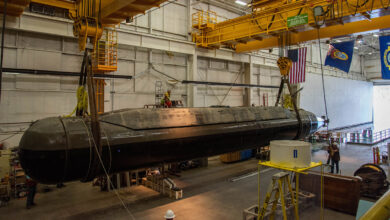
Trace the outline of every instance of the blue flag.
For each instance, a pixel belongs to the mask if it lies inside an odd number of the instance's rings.
[[[382,70],[382,78],[385,79],[390,79],[390,36],[381,36],[380,39],[380,54]]]
[[[325,65],[334,67],[339,69],[348,73],[350,69],[351,64],[353,55],[354,43],[354,41],[349,41],[347,42],[337,43],[331,44],[325,61]]]

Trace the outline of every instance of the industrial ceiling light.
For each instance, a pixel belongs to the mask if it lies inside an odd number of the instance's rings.
[[[358,49],[358,47],[354,47],[354,49]]]
[[[372,35],[375,37],[379,37],[380,36],[376,33]]]
[[[235,3],[240,5],[245,6],[248,4],[244,2],[239,0],[236,0]]]

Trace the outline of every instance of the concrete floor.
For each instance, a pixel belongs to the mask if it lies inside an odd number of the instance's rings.
[[[184,189],[184,197],[180,200],[174,200],[161,195],[145,187],[140,186],[118,191],[121,197],[127,205],[131,215],[122,207],[120,202],[113,192],[100,192],[99,187],[92,187],[91,183],[72,182],[66,184],[65,188],[58,189],[53,186],[51,192],[37,194],[36,199],[37,206],[29,210],[25,210],[25,199],[12,200],[7,207],[0,208],[0,219],[102,219],[139,219],[143,220],[162,219],[166,210],[171,209],[175,212],[177,220],[208,219],[220,219],[233,220],[242,219],[242,210],[257,203],[257,188],[258,175],[253,175],[235,182],[229,181],[234,177],[257,170],[257,160],[253,159],[241,162],[229,164],[224,164],[220,162],[218,157],[214,157],[209,160],[209,167],[194,169],[183,172],[181,178],[174,178],[178,186]],[[348,145],[343,144],[340,151],[341,155],[341,171],[343,175],[350,175],[363,164],[372,162],[372,146]],[[272,175],[276,173],[275,169],[263,169],[260,178],[261,192],[263,198]],[[353,216],[330,210],[325,210],[325,219],[353,220]],[[320,219],[319,208],[314,208],[301,214],[301,219]],[[326,151],[322,150],[313,153],[313,161],[326,161]],[[380,145],[381,150],[385,150],[386,142]],[[383,166],[387,172],[389,167]]]

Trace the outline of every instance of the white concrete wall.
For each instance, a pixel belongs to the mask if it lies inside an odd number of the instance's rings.
[[[263,105],[263,95],[268,93],[268,105],[274,105],[278,89],[251,89],[209,86],[175,85],[167,83],[167,78],[152,70],[146,71],[150,62],[159,70],[179,80],[186,79],[190,80],[246,83],[279,86],[280,76],[276,63],[278,56],[277,48],[271,53],[267,50],[249,54],[237,54],[230,50],[209,50],[196,48],[190,40],[190,15],[200,9],[217,11],[219,21],[236,17],[241,14],[232,9],[223,9],[213,4],[200,3],[196,1],[180,0],[140,16],[131,24],[122,23],[118,29],[119,47],[119,57],[117,74],[135,76],[135,80],[114,79],[116,80],[106,80],[105,107],[106,112],[115,109],[141,107],[145,104],[154,104],[155,81],[164,81],[164,90],[171,89],[173,99],[183,100],[185,105],[192,106],[228,105],[233,106],[245,106],[246,92],[250,95],[250,102],[256,105]],[[40,15],[26,12],[19,18],[7,19],[5,67],[16,68],[26,68],[48,70],[79,71],[82,57],[78,49],[77,40],[73,37],[71,20]],[[0,141],[9,136],[10,132],[25,128],[27,124],[8,125],[4,123],[27,122],[45,117],[69,114],[76,104],[75,92],[78,78],[5,74],[3,76],[3,93],[0,105]],[[317,44],[307,43],[309,50],[307,63],[308,81],[303,92],[307,94],[315,94],[321,91],[317,86],[319,80],[310,80],[320,73]],[[337,86],[352,85],[359,80],[365,80],[365,76],[361,72],[359,59],[355,56],[351,73],[347,74],[325,66],[325,75],[342,80]],[[361,92],[354,90],[337,97],[336,103],[347,101]],[[301,96],[302,107],[315,111],[319,103],[305,101],[305,96]],[[357,123],[354,121],[341,118],[338,123],[343,126]],[[20,135],[16,135],[8,140],[12,146],[18,144]],[[350,110],[348,105],[339,106],[334,105],[337,111],[344,112]],[[324,59],[328,47],[324,44],[322,50]]]
[[[254,64],[253,79],[252,84],[261,85],[268,85],[275,86],[279,87],[280,83],[280,73],[279,69],[273,66],[260,65]],[[278,89],[272,88],[252,88],[252,104],[255,104],[255,106],[274,106],[277,97]]]
[[[170,3],[163,3],[161,8],[154,8],[151,12],[145,15],[140,15],[136,16],[133,23],[127,24],[124,22],[121,23],[120,28],[124,30],[134,31],[144,33],[148,33],[167,37],[186,40],[188,35],[188,25],[187,27],[188,19],[187,8],[188,0],[180,0]]]
[[[198,68],[197,75],[198,81],[220,82],[229,83],[244,83],[244,64],[239,62],[234,62],[230,61],[207,58],[198,58]],[[196,95],[196,99],[197,107],[206,107],[214,105],[243,106],[243,102],[244,88],[234,87],[210,86],[202,85],[198,85],[197,88],[198,93]]]
[[[121,45],[118,51],[118,71],[113,74],[130,75],[136,78],[132,80],[118,79],[106,80],[105,95],[105,111],[126,108],[141,108],[146,104],[155,104],[155,81],[163,81],[163,90],[172,89],[172,99],[182,100],[186,106],[187,86],[180,84],[170,84],[167,77],[149,68],[149,62],[158,70],[170,76],[179,80],[187,79],[187,54],[155,50],[125,45]],[[19,124],[21,122],[29,122],[47,117],[71,114],[76,104],[76,90],[78,86],[78,77],[39,76],[3,73],[2,99],[0,105],[0,141],[21,129],[25,129],[28,123]],[[80,71],[82,55],[79,51],[76,39],[21,31],[8,31],[6,35],[5,63],[4,68],[18,68],[76,72]],[[11,146],[17,145],[21,134],[17,134],[8,140]],[[7,124],[17,122],[18,124]]]
[[[389,115],[390,105],[390,86],[374,86],[374,99],[373,103],[374,111],[374,129],[377,131],[385,130],[390,128],[390,119]]]
[[[328,112],[328,116],[330,120],[329,128],[332,129],[368,122],[372,122],[373,116],[372,112],[373,108],[372,102],[373,98],[373,86],[371,82],[367,82],[329,76],[324,76],[325,85],[325,89]],[[320,74],[306,74],[306,82],[301,85],[303,89],[301,92],[300,107],[304,109],[312,112],[319,116],[325,115],[325,107],[323,98],[322,81]]]

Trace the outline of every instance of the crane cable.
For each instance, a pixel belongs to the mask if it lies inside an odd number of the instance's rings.
[[[322,60],[322,55],[320,37],[320,27],[323,24],[319,25],[317,20],[317,16],[315,16],[315,22],[317,29],[317,40],[319,51],[320,61],[321,71],[322,85],[324,104],[326,117],[325,121],[327,134],[329,133],[329,121],[327,104],[326,97],[325,83],[324,76],[324,70]],[[329,143],[329,138],[328,141]]]
[[[329,121],[327,105],[326,96],[325,85],[324,74],[324,70],[322,60],[321,42],[320,39],[320,26],[322,25],[318,25],[317,16],[314,16],[317,30],[317,36],[320,59],[321,70],[322,84],[323,95],[325,111],[326,115],[325,123],[326,125],[326,133],[328,136],[329,132]],[[323,167],[323,165],[321,165],[321,203],[320,207],[321,213],[321,219],[323,220],[324,218],[324,201],[325,203],[324,196],[324,190],[323,186],[324,182]],[[327,140],[329,145],[330,145],[330,141],[328,137]]]
[[[84,120],[82,120],[83,123],[86,129],[89,139],[90,140],[92,140],[94,148],[98,157],[100,163],[103,169],[108,182],[111,184],[106,187],[112,187],[115,194],[120,201],[123,207],[124,207],[131,219],[135,220],[135,218],[121,197],[110,179],[109,172],[106,168],[100,155],[97,144],[92,136],[91,137],[90,131]],[[108,138],[106,135],[107,139],[107,143],[109,148],[110,148],[109,141],[108,143]],[[111,156],[110,154],[110,160],[112,160]],[[91,141],[90,143],[90,149],[91,147]],[[104,128],[103,131],[105,134]],[[110,167],[111,169],[111,165],[110,163]],[[111,150],[110,153],[111,154]]]
[[[317,38],[318,42],[318,43],[320,59],[321,70],[322,84],[323,95],[324,103],[325,108],[326,120],[329,121],[328,112],[326,97],[325,83],[324,76],[324,70],[322,62],[322,55],[321,46],[320,37],[319,26],[317,29],[318,40]],[[326,123],[326,128],[328,134],[329,128],[329,123]]]

